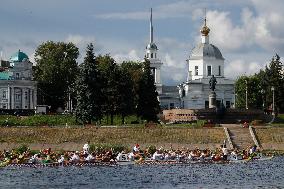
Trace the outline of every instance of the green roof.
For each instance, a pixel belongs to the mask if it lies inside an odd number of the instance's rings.
[[[28,59],[28,56],[24,53],[19,50],[19,51],[15,53],[10,57],[10,61],[13,62],[21,62],[25,59]]]
[[[0,80],[11,80],[12,78],[13,73],[11,72],[0,72]]]

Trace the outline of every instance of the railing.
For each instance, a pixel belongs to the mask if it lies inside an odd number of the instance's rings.
[[[230,135],[227,127],[224,127],[224,131],[227,138],[227,140],[229,144],[230,149],[234,149],[234,148]]]
[[[259,142],[256,137],[255,133],[252,126],[249,126],[249,130],[252,138],[255,144],[258,148],[261,148],[261,146]]]

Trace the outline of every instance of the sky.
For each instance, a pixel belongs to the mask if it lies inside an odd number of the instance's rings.
[[[143,59],[146,46],[149,42],[149,28],[150,8],[153,8],[154,41],[159,49],[158,56],[163,63],[161,76],[163,85],[176,85],[186,80],[187,72],[186,60],[190,55],[191,51],[200,41],[200,29],[203,24],[205,7],[207,11],[207,23],[211,31],[209,35],[210,42],[219,48],[225,59],[225,77],[235,79],[241,75],[249,75],[257,72],[265,67],[276,53],[283,57],[284,47],[284,0],[175,0],[75,0],[27,0],[23,1],[17,0],[1,0],[0,13],[0,50],[2,54],[2,59],[9,59],[12,54],[20,49],[27,54],[32,62],[34,61],[34,52],[37,46],[48,40],[68,42],[72,42],[80,49],[79,64],[83,61],[87,44],[92,42],[95,46],[95,54],[110,54],[119,64],[124,60],[139,61]]]

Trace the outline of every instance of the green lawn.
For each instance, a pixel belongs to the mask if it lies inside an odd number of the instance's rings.
[[[277,126],[284,127],[284,114],[278,114],[278,116],[277,116],[272,124],[273,126]]]

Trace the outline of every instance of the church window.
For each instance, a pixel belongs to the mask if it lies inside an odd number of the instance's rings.
[[[156,52],[155,54],[155,58],[157,58]]]
[[[151,58],[153,58],[153,53],[151,53]]]
[[[28,94],[26,90],[25,95],[25,100],[28,100]]]
[[[15,101],[20,101],[21,99],[21,94],[17,93],[16,95],[15,93]]]
[[[2,98],[5,99],[7,98],[7,91],[5,89],[3,92]]]
[[[211,66],[207,66],[207,75],[210,76],[212,75],[212,67]]]
[[[147,53],[147,58],[149,58],[149,53]]]
[[[195,75],[198,75],[198,66],[195,66]]]
[[[221,76],[221,66],[218,66],[218,75]]]

